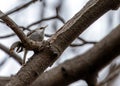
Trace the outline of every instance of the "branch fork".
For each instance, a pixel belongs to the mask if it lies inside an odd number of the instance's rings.
[[[13,44],[10,49],[12,52],[16,47],[18,52],[19,52],[19,48],[21,48],[20,52],[21,51],[22,51],[23,48],[26,48],[28,50],[39,51],[44,48],[42,47],[44,46],[49,43],[46,43],[46,41],[38,42],[32,40],[27,37],[23,32],[23,30],[21,30],[17,24],[10,18],[1,11],[0,10],[0,15],[4,15],[3,16],[1,19],[14,31],[19,38],[20,38],[21,42],[20,41],[13,43]]]

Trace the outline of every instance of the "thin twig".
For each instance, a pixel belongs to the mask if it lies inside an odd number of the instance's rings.
[[[23,5],[16,7],[10,11],[8,12],[4,15],[0,16],[0,18],[3,18],[1,17],[6,16],[19,11],[20,10],[27,7],[31,4],[37,1],[38,0],[33,0]]]
[[[65,20],[59,15],[57,15],[58,19],[64,24],[65,24]]]
[[[45,18],[37,21],[27,26],[26,28],[28,28],[32,27],[32,26],[40,23],[46,21],[54,19],[58,19],[62,22],[64,23],[64,20],[60,17],[56,16],[52,16],[54,17]]]
[[[61,10],[62,4],[63,6],[63,0],[60,0],[58,5],[56,7],[56,15],[60,21],[64,24],[65,24],[65,20],[59,15],[59,13]]]
[[[28,43],[28,39],[27,41],[28,38],[27,37],[19,27],[14,21],[7,16],[1,17],[1,19],[15,32],[18,36],[22,42]],[[0,16],[1,16],[5,15],[1,10],[0,12]]]
[[[70,44],[71,47],[75,47],[82,46],[86,44],[96,44],[98,42],[92,41],[87,41],[84,39],[80,37],[76,38],[78,39],[83,42],[81,43],[76,43]]]
[[[3,39],[11,37],[17,35],[14,33],[10,33],[12,34],[3,35],[5,36],[0,36],[0,39]],[[19,28],[22,28],[23,32],[25,30],[30,31],[31,31],[31,30],[22,26],[19,26]],[[4,22],[4,24],[5,24],[5,23]]]
[[[44,17],[45,13],[46,1],[44,0],[42,2],[42,6],[39,8],[41,8],[40,17],[42,20]]]
[[[0,36],[0,39],[2,39],[14,36],[17,34],[13,33],[10,33],[12,34],[4,35],[5,36]]]
[[[104,80],[97,85],[98,86],[103,86],[107,83],[114,79],[119,75],[120,71],[120,65],[112,64],[114,65],[111,65],[109,74],[108,75]]]
[[[4,64],[8,59],[9,58],[4,58],[2,62],[0,63],[0,67],[4,65]]]
[[[79,44],[75,43],[69,45],[72,47],[77,47],[82,46],[88,44],[96,44],[98,42],[94,42],[90,41],[92,42],[80,43],[82,44],[77,43]]]

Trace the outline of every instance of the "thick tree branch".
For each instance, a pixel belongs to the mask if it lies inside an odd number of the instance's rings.
[[[16,23],[11,19],[7,16],[5,16],[4,15],[6,15],[1,11],[0,10],[0,15],[5,17],[2,17],[1,18],[13,31],[17,34],[21,41],[26,42],[27,37],[26,36]]]
[[[97,86],[106,86],[104,85],[110,82],[118,77],[120,73],[120,65],[112,64],[114,65],[111,65],[113,68],[111,68],[109,73],[107,77],[99,83],[98,84]],[[113,66],[114,66],[115,67],[113,67]]]
[[[22,67],[18,73],[14,76],[6,86],[27,86],[31,84],[47,67],[53,64],[53,63],[61,54],[71,43],[75,38],[79,36],[79,34],[80,34],[91,24],[106,12],[113,8],[113,5],[118,6],[118,5],[120,2],[120,0],[90,0],[84,8],[79,12],[70,20],[59,30],[56,33],[56,34],[51,37],[49,41],[50,43],[50,47],[49,45],[45,46],[43,50],[40,52],[36,54],[34,54],[24,67]],[[22,38],[21,41],[23,40]],[[101,10],[98,10],[99,9]]]
[[[91,72],[94,73],[99,72],[102,68],[108,64],[119,55],[120,51],[120,47],[119,40],[118,40],[120,37],[120,25],[114,30],[106,37],[101,41],[95,45],[92,49],[88,50],[87,52],[82,55],[77,56],[70,60],[66,61],[57,67],[54,68],[44,73],[40,76],[39,77],[31,86],[47,86],[49,83],[49,86],[53,86],[55,85],[60,86],[58,85],[62,86],[72,83],[74,81],[81,79],[86,79],[87,75],[91,74]],[[115,34],[117,35],[112,35]],[[97,65],[96,63],[97,61]],[[95,53],[97,54],[94,54]]]
[[[29,39],[23,32],[23,30],[21,30],[19,26],[10,18],[8,16],[4,16],[4,15],[5,15],[1,10],[0,12],[0,16],[2,16],[4,17],[0,18],[13,30],[20,39],[26,49],[27,48],[29,50],[36,50],[34,49],[38,50],[39,50],[39,49],[41,46],[40,47],[41,43],[35,42]]]
[[[120,24],[116,29],[111,32],[111,33],[98,43],[92,48],[82,55],[77,56],[70,60],[66,61],[57,67],[54,68],[44,73],[40,76],[36,80],[31,86],[61,86],[65,86],[80,79],[85,79],[85,80],[90,77],[88,76],[95,73],[97,73],[108,64],[120,54]],[[119,71],[118,69],[117,73]],[[92,80],[91,82],[93,82]]]
[[[0,77],[0,86],[5,86],[5,84],[11,79],[8,77]]]
[[[1,43],[0,45],[0,49],[1,49],[9,55],[14,59],[21,65],[22,64],[22,60],[18,55],[14,53],[10,53],[9,49],[3,45]]]
[[[114,8],[113,7],[113,6],[117,6],[119,5],[120,1],[120,0],[111,0],[113,1],[107,0],[90,0],[83,8],[80,12],[79,12],[70,20],[58,31],[57,31],[55,35],[54,34],[50,40],[51,43],[58,49],[59,49],[60,52],[63,52],[66,47],[77,37],[90,25],[101,16],[106,12]],[[116,4],[117,2],[118,4]]]

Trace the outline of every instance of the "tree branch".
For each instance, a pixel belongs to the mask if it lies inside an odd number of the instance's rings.
[[[120,70],[120,65],[112,64],[114,65],[110,65],[114,68],[109,69],[111,70],[108,75],[104,80],[101,81],[103,82],[98,83],[98,85],[96,86],[103,86],[108,83],[115,79],[115,78],[119,76]],[[115,67],[113,67],[113,66],[114,66]]]
[[[40,46],[38,46],[42,44],[40,43],[38,43],[31,40],[23,33],[23,29],[22,31],[19,26],[10,18],[8,16],[4,16],[4,15],[5,15],[1,10],[0,12],[0,16],[2,16],[4,17],[0,18],[13,30],[20,39],[26,49],[27,47],[28,50],[32,50],[36,49],[37,50],[38,48],[38,51]]]
[[[69,44],[70,45],[73,40],[77,37],[90,25],[101,16],[105,13],[113,8],[113,6],[115,3],[117,7],[119,5],[120,1],[120,0],[116,0],[118,1],[114,0],[110,1],[111,0],[90,0],[83,8],[80,12],[79,12],[70,20],[60,29],[56,32],[56,34],[51,37],[50,42],[51,43],[61,52],[63,52],[66,48]],[[117,5],[116,3],[118,3]],[[99,9],[101,10],[98,10]]]
[[[57,67],[54,68],[44,73],[40,76],[37,79],[31,86],[47,86],[49,83],[49,86],[57,85],[58,86],[62,86],[67,85],[77,80],[82,79],[87,79],[85,78],[89,76],[88,75],[92,73],[99,72],[102,68],[108,64],[120,54],[120,47],[119,40],[118,40],[120,37],[120,25],[115,29],[106,37],[101,41],[98,43],[92,48],[82,55],[79,55],[70,60],[68,60],[63,63]],[[114,72],[115,74],[118,73],[119,70],[117,68],[116,72]],[[113,74],[109,77],[114,76],[114,74]],[[116,67],[119,68],[119,67],[120,66]],[[115,34],[117,35],[112,35]],[[94,54],[95,53],[97,54]],[[76,65],[77,64],[79,65]]]
[[[7,37],[15,36],[15,34],[13,33],[3,36],[0,36],[0,39],[9,38]]]
[[[27,26],[26,28],[28,28],[32,27],[32,26],[40,23],[45,21],[55,19],[59,19],[62,23],[66,23],[65,22],[60,16],[52,16],[54,17],[44,18],[33,23]]]
[[[22,9],[27,7],[33,3],[34,3],[38,0],[31,0],[31,1],[23,5],[16,7],[10,11],[8,12],[4,15],[0,16],[1,19],[3,17],[11,14],[17,12]]]
[[[70,44],[71,47],[75,47],[82,46],[86,44],[96,44],[98,42],[92,41],[87,41],[84,39],[80,37],[76,38],[78,39],[83,42],[81,43],[74,43]]]
[[[3,35],[5,36],[0,36],[0,39],[3,39],[11,37],[17,35],[14,33],[10,33],[12,34]],[[18,27],[23,29],[23,32],[24,30],[31,31],[30,29],[20,26]],[[4,24],[5,24],[5,23],[4,22]]]
[[[72,59],[66,61],[57,67],[54,68],[48,71],[47,71],[39,76],[33,84],[29,86],[60,86],[65,86],[80,79],[84,79],[87,80],[87,78],[90,78],[89,75],[98,73],[101,69],[102,69],[107,65],[120,54],[120,24],[118,27],[114,29],[111,33],[98,43],[92,48],[82,55],[79,55],[77,56]],[[117,71],[117,74],[119,70],[116,71],[115,73],[114,71],[115,75]],[[111,77],[114,75],[109,76]],[[91,83],[93,82],[92,80]]]
[[[86,28],[101,16],[108,11],[113,8],[112,5],[113,5],[117,6],[120,2],[120,0],[90,0],[84,8],[79,12],[70,20],[59,30],[48,40],[50,43],[50,45],[44,46],[44,49],[40,52],[36,54],[34,54],[31,58],[26,64],[25,66],[21,68],[19,72],[14,76],[6,86],[27,86],[31,84],[46,68],[54,63],[54,62],[61,54],[71,43],[74,39],[80,35]],[[20,39],[24,41],[26,40],[24,39]],[[30,45],[29,47],[31,47]],[[98,10],[99,9],[101,10]]]
[[[5,86],[5,84],[11,79],[8,77],[0,77],[0,86]]]
[[[4,15],[6,15],[1,11],[0,10],[0,15],[5,17],[2,17],[1,18],[13,31],[17,34],[21,41],[26,42],[27,37],[26,36],[16,23],[11,19],[7,16],[5,16]]]

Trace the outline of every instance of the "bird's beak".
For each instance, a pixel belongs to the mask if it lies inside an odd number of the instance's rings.
[[[47,25],[43,27],[41,27],[38,29],[45,30],[46,26],[47,27],[49,26]]]
[[[44,29],[48,27],[48,25],[47,25],[43,27]]]
[[[47,25],[43,27],[41,28],[44,29],[48,27],[48,25]]]

